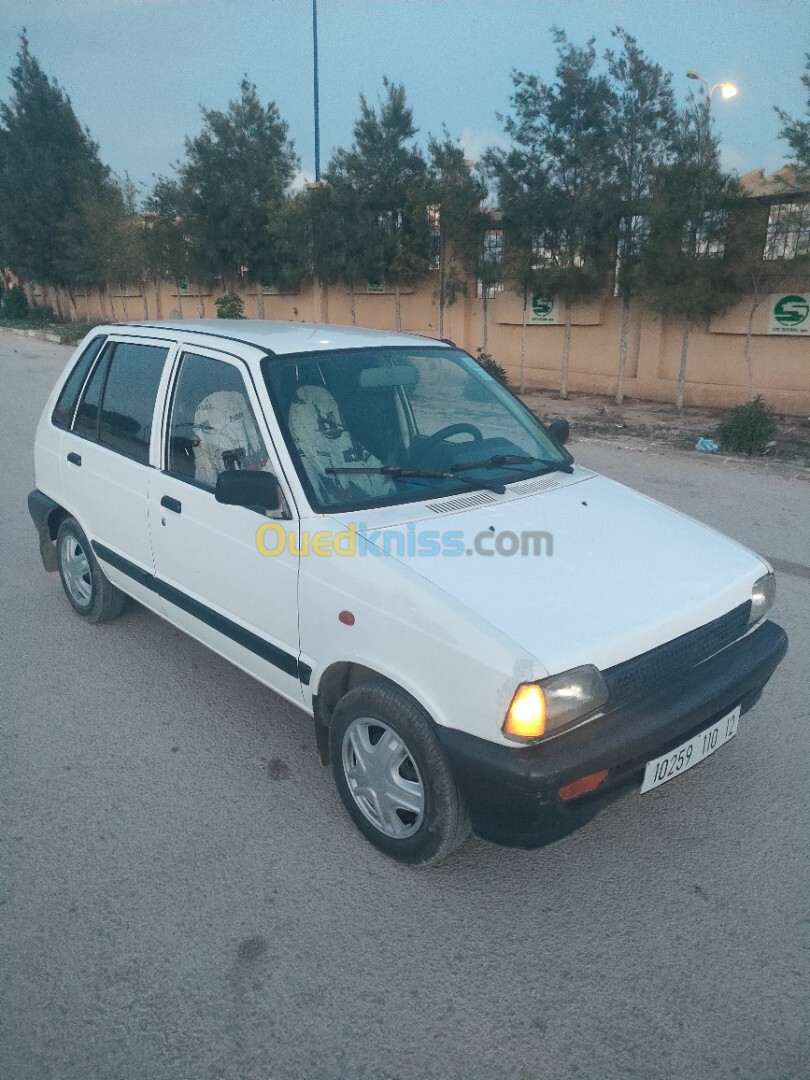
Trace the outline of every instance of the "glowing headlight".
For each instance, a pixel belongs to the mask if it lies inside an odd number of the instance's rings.
[[[520,741],[532,740],[556,731],[603,706],[608,699],[608,691],[600,672],[593,665],[585,665],[534,683],[521,685],[516,691],[504,722],[502,730],[507,737]]]
[[[775,575],[771,572],[759,579],[753,586],[751,600],[751,609],[749,617],[749,625],[753,624],[766,615],[774,602],[776,587]]]

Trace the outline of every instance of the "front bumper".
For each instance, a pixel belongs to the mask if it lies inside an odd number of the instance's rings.
[[[675,747],[740,704],[743,714],[751,708],[787,651],[788,640],[783,628],[769,621],[700,664],[680,674],[648,696],[626,704],[566,734],[528,747],[514,748],[496,744],[453,729],[436,729],[469,810],[474,830],[483,837],[503,843],[534,847],[557,840],[583,825],[607,804],[639,782],[646,763]],[[592,794],[566,804],[559,799],[559,788],[575,780],[607,768],[609,778]]]

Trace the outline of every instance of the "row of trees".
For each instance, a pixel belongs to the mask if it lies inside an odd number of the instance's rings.
[[[553,81],[515,71],[510,114],[502,119],[510,150],[490,150],[474,170],[446,129],[421,151],[403,86],[385,81],[382,99],[375,105],[362,96],[351,147],[335,151],[322,183],[294,193],[290,187],[300,165],[286,125],[273,102],[263,105],[248,79],[225,111],[202,109],[202,132],[186,141],[184,159],[139,202],[132,184],[112,177],[61,87],[43,73],[23,34],[8,103],[0,104],[0,261],[24,279],[65,289],[72,317],[76,317],[75,291],[112,282],[148,282],[186,278],[203,287],[218,281],[227,292],[245,279],[287,290],[307,279],[349,285],[383,280],[394,291],[396,327],[401,328],[400,291],[437,270],[438,334],[443,337],[445,310],[477,280],[484,298],[483,349],[487,349],[487,298],[490,287],[502,283],[522,295],[521,384],[525,368],[527,309],[533,295],[558,297],[565,315],[560,394],[567,396],[573,304],[604,290],[617,267],[616,286],[624,304],[617,370],[617,401],[623,397],[631,307],[637,297],[684,323],[677,400],[682,405],[690,332],[697,321],[725,309],[746,292],[758,303],[787,272],[795,276],[797,260],[763,260],[763,212],[721,168],[708,98],[691,98],[682,110],[675,103],[670,75],[643,54],[633,36],[617,28],[613,46],[600,59],[592,41],[578,47],[556,30],[557,63]],[[782,133],[805,180],[810,179],[810,122],[780,113]],[[810,92],[810,56],[804,81]],[[490,195],[498,210],[485,208]]]

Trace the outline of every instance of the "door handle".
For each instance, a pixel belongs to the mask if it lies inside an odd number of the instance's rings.
[[[178,514],[180,514],[182,509],[181,502],[168,496],[163,496],[160,503],[161,506]]]
[[[75,452],[71,452],[67,454],[67,461],[77,466],[81,466],[81,456]]]

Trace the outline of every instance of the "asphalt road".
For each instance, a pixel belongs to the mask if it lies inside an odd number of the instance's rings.
[[[2,334],[0,338],[0,602],[0,753],[0,1076],[5,1080],[132,1078],[267,1080],[279,1078],[722,1078],[800,1078],[810,1069],[810,875],[808,871],[808,655],[810,651],[810,484],[686,454],[654,457],[592,441],[571,446],[581,461],[711,523],[776,560],[781,570],[775,615],[792,637],[789,656],[732,743],[676,782],[616,804],[579,833],[547,849],[524,852],[472,840],[449,862],[431,872],[400,868],[376,853],[354,830],[315,754],[309,720],[238,671],[138,606],[105,627],[87,626],[70,611],[57,577],[43,572],[25,500],[33,484],[32,441],[38,413],[69,350]]]

